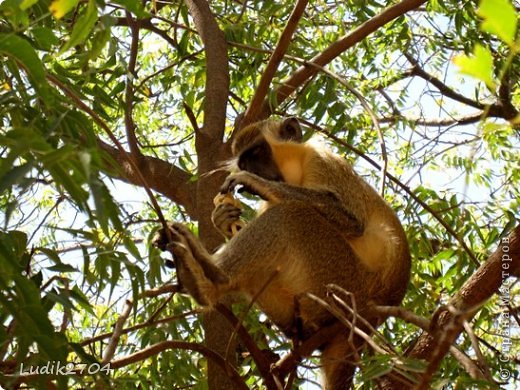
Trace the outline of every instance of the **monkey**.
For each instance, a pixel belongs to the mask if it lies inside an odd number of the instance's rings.
[[[334,284],[353,294],[358,311],[373,305],[399,305],[404,297],[409,280],[411,263],[408,245],[403,228],[395,213],[381,196],[357,174],[346,160],[326,149],[304,142],[300,124],[294,117],[280,121],[268,120],[251,124],[238,132],[232,144],[234,163],[238,169],[226,178],[221,188],[221,193],[231,192],[238,187],[267,201],[263,211],[245,226],[214,254],[209,254],[192,232],[183,225],[174,223],[169,226],[174,242],[171,249],[178,262],[178,277],[197,302],[205,306],[213,306],[224,296],[237,293],[250,299],[255,296],[255,304],[289,337],[293,337],[297,313],[303,340],[336,320],[332,314],[308,295],[325,298],[328,285]],[[338,334],[320,348],[325,390],[337,390],[350,388],[355,368],[352,359],[352,344],[346,331]],[[227,203],[214,210],[212,218],[217,228],[229,237],[231,224],[241,216],[236,207]],[[164,233],[155,240],[160,249],[166,249]],[[369,318],[371,324],[377,327],[385,318]]]

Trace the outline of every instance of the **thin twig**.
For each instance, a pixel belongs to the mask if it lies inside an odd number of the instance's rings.
[[[157,317],[165,308],[174,296],[175,296],[176,292],[177,291],[174,291],[166,298],[150,317],[150,318],[146,321],[150,323],[154,321]]]
[[[353,329],[355,333],[359,336],[375,351],[380,354],[387,355],[390,353],[375,343],[369,335],[358,327],[354,326],[351,321],[348,320],[341,312],[331,305],[324,300],[320,298],[315,295],[309,293],[307,296],[327,310],[332,314],[345,326],[349,329]]]
[[[439,335],[435,348],[428,363],[427,369],[421,376],[421,380],[414,388],[414,390],[425,390],[430,388],[430,383],[442,360],[446,352],[450,349],[452,342],[462,327],[462,325],[465,320],[473,315],[474,310],[465,311],[461,311],[450,305],[445,307],[451,314],[450,320],[443,326],[442,331]]]
[[[490,373],[490,369],[488,364],[480,348],[479,341],[474,332],[468,321],[464,320],[463,322],[463,326],[470,340],[477,359],[480,364],[479,365],[481,372],[488,381],[493,382],[493,379]]]
[[[57,86],[63,93],[71,99],[74,105],[89,115],[93,119],[96,124],[102,128],[113,143],[132,168],[141,184],[148,196],[153,208],[159,219],[161,224],[167,235],[168,241],[171,241],[171,235],[166,220],[156,199],[147,181],[139,168],[138,164],[132,156],[128,154],[112,131],[104,121],[100,118],[98,114],[81,100],[74,91],[73,91],[54,76],[50,74],[46,74],[46,78],[53,84]]]
[[[269,277],[261,287],[255,294],[252,298],[248,305],[246,309],[242,314],[231,335],[230,336],[226,349],[225,356],[226,360],[228,359],[232,342],[243,322],[247,314],[251,309],[259,297],[272,282],[276,276],[278,276],[280,272],[280,268],[278,266],[271,274]]]
[[[215,363],[223,369],[233,381],[237,387],[237,389],[244,390],[249,390],[243,379],[233,366],[217,353],[201,344],[172,340],[168,340],[150,346],[123,358],[117,359],[110,362],[110,368],[115,369],[119,368],[142,361],[152,356],[156,355],[169,349],[180,349],[198,352]]]
[[[185,102],[183,102],[183,106],[187,116],[194,130],[195,134],[198,134],[200,131],[200,129],[197,123],[197,121],[194,113],[191,107]]]
[[[236,317],[229,308],[220,303],[216,305],[215,309],[226,318],[228,322],[234,327],[233,335],[238,334],[241,342],[250,354],[256,365],[262,377],[267,388],[271,388],[276,385],[275,383],[280,380],[271,371],[270,367],[274,362],[269,361],[264,353],[259,348],[247,330],[242,324],[243,320]],[[226,361],[228,361],[227,356],[228,351],[226,349]]]
[[[331,71],[325,68],[311,62],[309,65],[315,67],[319,67],[321,71],[335,80],[345,87],[349,91],[358,99],[363,107],[370,117],[378,135],[380,143],[382,162],[380,195],[384,196],[388,164],[388,159],[386,145],[381,127],[380,126],[380,122],[378,118],[363,95],[358,91],[343,78]]]
[[[141,155],[136,135],[136,127],[133,118],[134,88],[133,81],[136,77],[136,67],[139,42],[139,31],[140,29],[139,22],[133,18],[130,12],[126,11],[126,16],[131,33],[131,38],[130,55],[127,72],[126,79],[125,104],[125,110],[124,114],[126,131],[128,143],[131,154],[136,158]]]
[[[172,294],[176,293],[180,291],[180,288],[178,284],[166,284],[162,286],[157,288],[146,290],[139,294],[139,297],[145,297],[150,298],[157,297],[157,296],[169,293]]]
[[[202,310],[200,309],[196,309],[180,314],[167,317],[151,322],[148,320],[145,322],[126,328],[121,331],[121,334],[126,334],[138,330],[154,326],[165,323],[167,323],[193,315],[200,314]],[[86,339],[80,342],[80,346],[84,346],[110,338],[113,334],[113,332],[110,332],[102,334]]]

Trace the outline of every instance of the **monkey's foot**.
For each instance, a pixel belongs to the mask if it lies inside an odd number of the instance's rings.
[[[168,222],[168,233],[163,229],[159,230],[152,243],[160,249],[170,251],[174,256],[176,260],[177,270],[179,280],[189,293],[202,305],[212,305],[217,302],[219,286],[229,284],[229,277],[217,266],[213,262],[212,258],[202,245],[196,236],[183,224]]]
[[[231,203],[225,202],[216,205],[215,209],[213,210],[211,218],[214,225],[226,238],[231,238],[241,230],[244,226],[244,222],[240,218],[242,212],[241,208],[238,207]]]

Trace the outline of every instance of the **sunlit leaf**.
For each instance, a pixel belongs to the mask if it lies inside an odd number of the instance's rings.
[[[476,44],[472,56],[460,55],[454,58],[454,62],[459,68],[462,73],[469,75],[483,82],[493,91],[496,87],[496,83],[493,76],[493,58],[489,49],[484,47],[480,44]]]
[[[37,3],[40,0],[23,0],[19,6],[21,10],[25,10],[29,8],[33,5]]]
[[[514,42],[516,36],[517,24],[517,12],[509,0],[481,0],[477,13],[484,19],[481,26],[483,30],[496,35],[507,44],[512,45]]]
[[[95,25],[97,20],[97,8],[95,0],[90,0],[85,10],[78,19],[73,29],[69,40],[63,47],[60,51],[61,53],[65,52],[72,47],[81,43],[85,40]]]
[[[50,4],[49,9],[51,13],[52,13],[55,18],[60,19],[75,7],[79,1],[80,0],[55,0]]]

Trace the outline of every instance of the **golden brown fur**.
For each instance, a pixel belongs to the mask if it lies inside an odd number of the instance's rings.
[[[256,302],[269,318],[290,336],[294,336],[297,311],[301,325],[301,336],[307,337],[317,330],[335,321],[335,317],[309,297],[309,293],[325,299],[328,284],[337,285],[353,294],[360,312],[370,304],[397,305],[403,298],[409,278],[410,260],[406,239],[400,223],[395,214],[378,193],[356,174],[348,162],[328,151],[303,142],[300,126],[296,120],[290,118],[284,121],[264,121],[249,126],[238,133],[232,148],[239,171],[231,174],[222,187],[223,192],[232,191],[237,185],[267,201],[267,209],[236,235],[219,252],[212,256],[205,251],[196,238],[183,225],[172,225],[172,231],[177,241],[174,250],[181,266],[180,276],[189,292],[202,304],[212,305],[224,295],[237,292],[253,298],[268,283]],[[345,389],[351,384],[354,369],[351,353],[352,347],[347,338],[348,329],[322,347],[322,361],[326,390]],[[213,218],[218,228],[226,234],[231,223],[239,218],[241,212],[228,204],[214,210]],[[370,318],[373,324],[378,325],[382,319]]]

